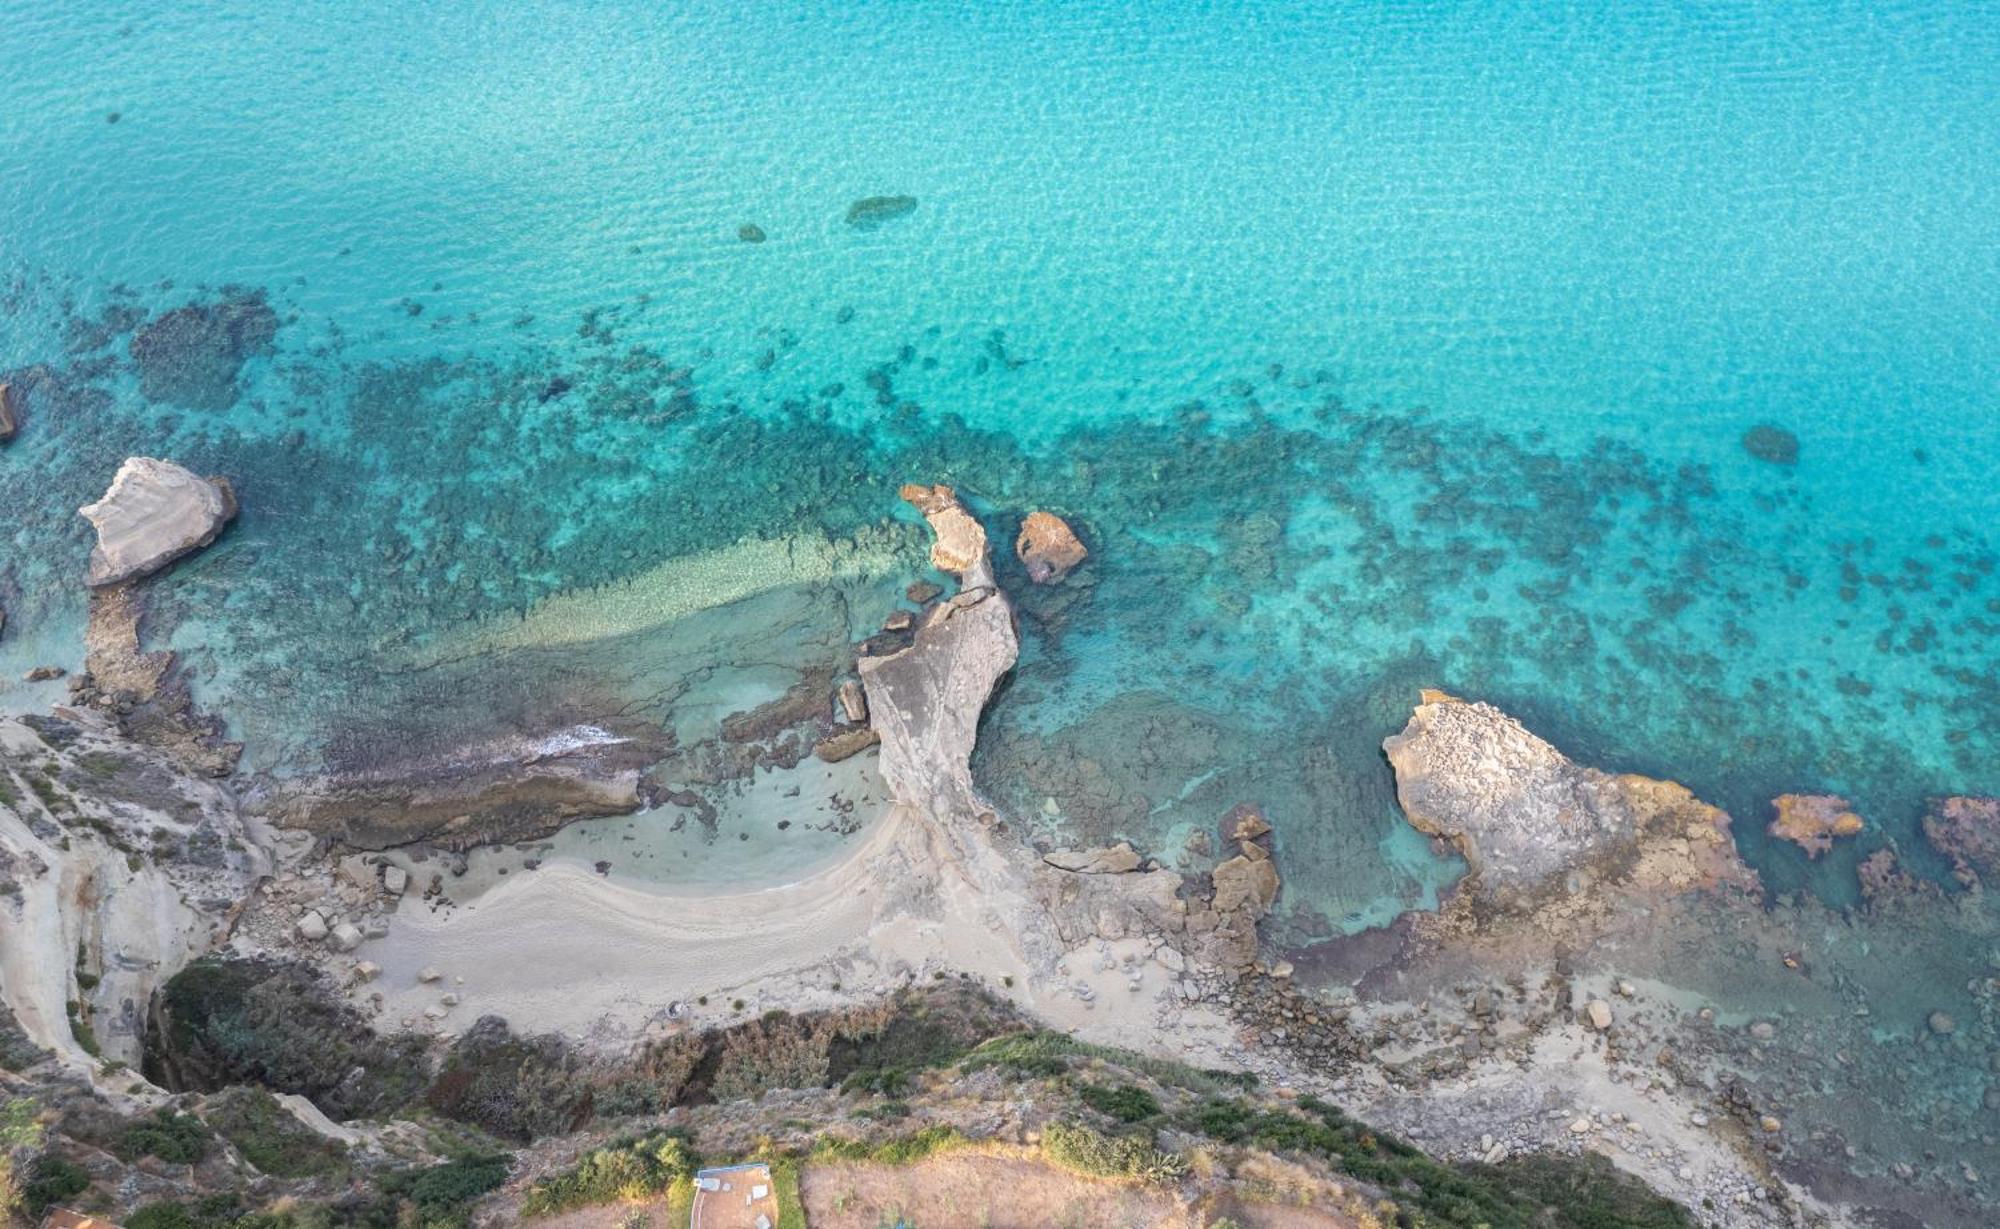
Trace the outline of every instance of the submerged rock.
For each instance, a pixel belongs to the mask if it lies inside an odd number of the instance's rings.
[[[239,395],[238,376],[246,360],[269,349],[280,323],[261,291],[248,293],[228,292],[215,304],[190,304],[165,313],[137,331],[129,348],[138,370],[141,394],[147,399],[199,410],[224,410],[235,404]]]
[[[1016,542],[1016,552],[1034,582],[1041,584],[1057,584],[1088,556],[1088,551],[1062,518],[1043,511],[1034,511],[1025,518]]]
[[[17,432],[20,420],[19,403],[19,395],[10,383],[0,382],[0,444],[11,440]]]
[[[1952,862],[1954,878],[1967,887],[1983,886],[1983,878],[2000,868],[2000,797],[1953,796],[1935,801],[1921,823],[1929,843]]]
[[[1748,453],[1759,460],[1775,465],[1792,466],[1798,462],[1800,445],[1797,435],[1787,429],[1770,424],[1759,424],[1747,430],[1742,438],[1742,445]]]
[[[737,236],[743,242],[753,244],[760,244],[766,241],[767,237],[766,232],[759,226],[753,223],[745,223],[738,228]]]
[[[90,557],[87,584],[98,589],[157,572],[187,553],[211,543],[238,511],[233,492],[225,479],[205,479],[172,462],[146,457],[131,457],[122,464],[103,498],[78,510],[95,527],[99,540]]]
[[[1766,829],[1771,836],[1791,841],[1805,850],[1809,857],[1815,859],[1830,850],[1834,839],[1858,835],[1866,825],[1861,817],[1852,811],[1844,798],[1832,795],[1784,794],[1773,800],[1775,817]]]
[[[885,222],[906,216],[915,210],[918,203],[916,197],[903,195],[869,196],[856,200],[848,208],[845,219],[847,224],[858,229],[872,229]]]
[[[1523,905],[1566,886],[1573,872],[1589,869],[1612,875],[1639,874],[1648,884],[1678,890],[1721,881],[1747,879],[1729,833],[1729,817],[1676,784],[1630,774],[1615,775],[1577,764],[1497,708],[1427,689],[1406,728],[1382,744],[1396,774],[1399,801],[1408,821],[1420,831],[1452,843],[1470,865],[1462,888],[1483,904]]]

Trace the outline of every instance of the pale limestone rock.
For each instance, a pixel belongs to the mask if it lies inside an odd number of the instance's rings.
[[[1600,1032],[1608,1030],[1614,1021],[1610,1005],[1602,999],[1593,999],[1585,1006],[1585,1014],[1588,1022],[1593,1029]]]
[[[329,927],[320,912],[316,910],[309,910],[299,920],[297,924],[298,933],[305,939],[311,942],[320,942],[328,937]]]
[[[383,868],[382,886],[389,895],[400,896],[408,889],[408,874],[402,867],[389,865]]]
[[[861,723],[867,721],[867,708],[864,689],[857,680],[850,679],[843,682],[838,691],[838,701],[845,719],[852,723]]]
[[[361,944],[363,936],[360,929],[351,922],[343,921],[332,929],[331,937],[334,947],[343,952],[352,951]]]
[[[213,541],[236,513],[236,500],[226,480],[203,478],[171,462],[142,456],[124,461],[102,499],[78,510],[97,529],[98,543],[90,557],[87,584],[102,588],[156,572],[180,557]]]

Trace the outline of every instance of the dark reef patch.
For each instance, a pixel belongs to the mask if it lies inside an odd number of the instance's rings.
[[[845,216],[846,225],[859,229],[873,229],[886,222],[904,217],[915,211],[918,203],[916,197],[904,195],[886,195],[862,198],[855,201],[849,206]]]
[[[1742,438],[1743,447],[1750,455],[1763,462],[1787,467],[1796,465],[1800,454],[1800,442],[1793,432],[1773,424],[1759,424],[1747,430]]]
[[[281,323],[263,291],[226,286],[214,303],[192,303],[170,310],[140,328],[131,341],[130,352],[138,371],[141,393],[149,400],[198,410],[219,411],[233,407],[239,395],[238,376],[246,360],[269,351]]]

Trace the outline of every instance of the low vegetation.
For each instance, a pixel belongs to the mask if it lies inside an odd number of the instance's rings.
[[[1186,1177],[1190,1169],[1185,1157],[1158,1149],[1149,1138],[1138,1135],[1107,1135],[1080,1123],[1059,1121],[1050,1123],[1042,1132],[1041,1149],[1049,1160],[1066,1169],[1085,1176],[1134,1179],[1147,1182],[1171,1182]]]
[[[693,1177],[700,1163],[684,1136],[673,1133],[658,1133],[626,1140],[588,1152],[568,1171],[536,1181],[521,1205],[524,1217],[546,1216],[580,1207],[674,1196],[677,1190],[691,1198]]]
[[[241,1086],[211,1099],[205,1111],[207,1124],[230,1142],[247,1163],[263,1174],[281,1178],[303,1178],[335,1172],[345,1164],[346,1148],[309,1128],[265,1090]]]

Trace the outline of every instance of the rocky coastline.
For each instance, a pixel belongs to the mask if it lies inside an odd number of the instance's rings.
[[[1320,1097],[1407,1136],[1438,1157],[1493,1166],[1527,1154],[1601,1154],[1715,1225],[1852,1224],[1850,1208],[1920,1204],[1934,1223],[1976,1223],[1979,1177],[1858,1164],[1861,1153],[1791,1115],[1825,1093],[1778,1022],[1725,1020],[1673,977],[1691,950],[1729,933],[1783,976],[1808,976],[1839,917],[1810,901],[1772,901],[1736,853],[1731,817],[1675,783],[1579,765],[1495,706],[1428,690],[1384,748],[1408,823],[1462,855],[1469,871],[1441,909],[1298,956],[1352,987],[1330,995],[1259,935],[1283,894],[1287,820],[1246,801],[1219,820],[1225,846],[1206,871],[1177,871],[1128,841],[1081,849],[1037,844],[976,788],[970,769],[983,711],[1021,651],[1015,608],[995,579],[985,528],[948,486],[910,485],[902,493],[932,529],[931,563],[958,582],[955,593],[911,586],[921,608],[778,699],[723,720],[717,743],[738,776],[868,755],[889,791],[889,812],[840,866],[758,898],[772,936],[760,947],[743,923],[749,897],[661,897],[546,868],[459,903],[431,857],[538,838],[576,821],[674,804],[649,768],[677,749],[658,734],[608,721],[352,773],[230,790],[235,751],[193,706],[170,653],[142,651],[143,581],[121,576],[93,596],[88,669],[71,682],[75,708],[0,725],[10,787],[0,811],[0,904],[12,932],[0,979],[16,1028],[72,1078],[109,1090],[104,1058],[136,1065],[157,990],[208,953],[313,967],[367,1027],[429,1047],[453,1046],[490,1013],[524,1031],[579,1030],[591,1052],[609,1056],[702,1030],[744,1028],[766,1009],[848,1011],[923,977],[974,976],[1013,1009],[1086,1040],[1254,1074],[1287,1094]],[[1940,800],[1924,830],[1968,890],[2000,865],[2000,826],[1989,798]],[[1088,554],[1062,522],[1033,513],[1016,543],[1035,583],[1060,585]],[[1869,911],[1884,943],[1909,941],[1897,904],[1938,892],[1887,860],[1868,863]],[[1787,794],[1773,805],[1806,842],[1852,833],[1839,798]],[[519,945],[568,939],[605,948],[587,992]],[[1943,1056],[1964,1046],[1961,1022],[1939,1007],[1922,1027]],[[551,980],[535,994],[517,985],[524,966]],[[160,1104],[164,1090],[140,1086],[133,1104]]]

